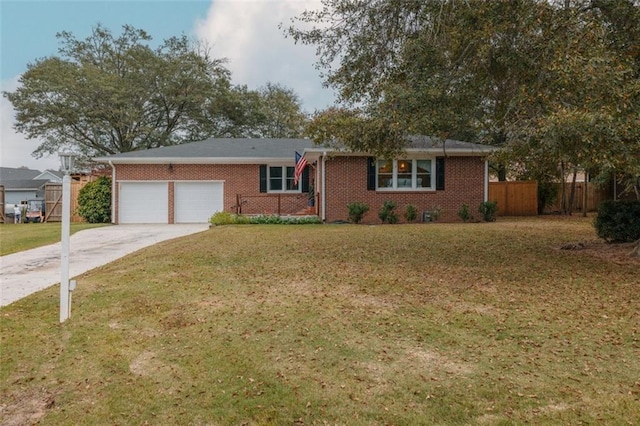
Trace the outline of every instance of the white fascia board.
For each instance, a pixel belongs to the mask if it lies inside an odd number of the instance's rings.
[[[417,155],[421,154],[434,155],[461,156],[485,156],[490,154],[499,150],[500,148],[486,146],[486,148],[475,149],[459,148],[430,148],[426,149],[412,148],[405,149],[405,153],[408,155]],[[361,153],[332,149],[324,149],[313,148],[304,150],[305,154],[307,153],[319,155],[326,153],[329,155],[342,156],[370,156],[370,154]]]
[[[203,164],[262,164],[285,163],[292,163],[296,160],[293,157],[289,158],[283,158],[279,157],[269,158],[265,157],[253,158],[242,157],[238,158],[228,157],[182,157],[178,158],[174,157],[158,157],[150,158],[132,157],[120,158],[98,157],[93,159],[97,162],[117,164]]]

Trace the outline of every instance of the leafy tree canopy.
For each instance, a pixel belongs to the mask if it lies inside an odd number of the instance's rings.
[[[233,86],[223,60],[212,58],[205,47],[191,42],[184,35],[167,39],[157,48],[150,47],[151,38],[145,31],[126,25],[119,36],[98,24],[86,40],[79,40],[67,31],[56,34],[61,44],[58,55],[36,60],[20,78],[20,86],[15,92],[3,94],[11,101],[16,112],[15,130],[42,142],[34,154],[38,156],[55,153],[63,149],[70,149],[87,158],[206,139],[210,137],[252,137],[291,136],[300,134],[305,118],[298,97],[291,89],[269,83],[264,89],[253,91],[241,86]]]
[[[506,164],[518,164],[519,171],[537,167],[541,158],[550,159],[555,165],[543,168],[557,170],[562,161],[572,166],[600,170],[603,174],[614,168],[637,174],[640,154],[639,142],[640,92],[638,75],[640,47],[640,2],[628,0],[559,1],[533,0],[500,1],[462,0],[379,0],[368,2],[354,2],[347,0],[324,0],[322,9],[303,13],[288,31],[296,42],[318,46],[318,64],[324,71],[327,84],[337,89],[342,108],[319,113],[310,128],[314,140],[330,135],[357,149],[385,156],[402,148],[408,134],[419,133],[508,147],[496,160],[503,165],[498,168],[504,178]]]

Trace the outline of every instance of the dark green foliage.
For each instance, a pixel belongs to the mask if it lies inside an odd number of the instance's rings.
[[[394,201],[385,201],[381,209],[379,210],[378,215],[383,223],[394,224],[398,222],[398,214],[394,211],[397,205]]]
[[[479,204],[478,210],[481,214],[484,221],[487,222],[492,222],[496,220],[496,215],[498,210],[497,201],[486,201],[488,202],[483,202]]]
[[[594,225],[598,236],[608,242],[631,242],[640,239],[640,201],[611,201],[603,201],[598,207]]]
[[[558,185],[553,182],[538,181],[537,195],[538,201],[538,214],[543,214],[545,209],[547,205],[551,205],[556,199],[558,194]]]
[[[458,212],[458,216],[464,221],[462,222],[467,222],[473,219],[473,217],[470,212],[469,207],[467,204],[463,204],[459,210]]]
[[[407,221],[408,222],[412,222],[416,220],[418,212],[416,207],[410,204],[405,207],[405,211],[404,216]]]
[[[367,204],[359,202],[352,202],[347,205],[348,211],[348,217],[349,221],[356,224],[360,222],[365,214],[369,211],[369,207]]]
[[[78,200],[78,214],[90,223],[110,223],[111,219],[111,180],[103,175],[96,180],[87,184],[79,191]]]

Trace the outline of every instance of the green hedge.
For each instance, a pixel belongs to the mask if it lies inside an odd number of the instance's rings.
[[[89,223],[109,223],[111,220],[111,181],[108,177],[100,176],[97,180],[88,183],[79,191],[78,200],[78,208],[77,213]]]
[[[210,223],[214,225],[245,224],[294,224],[298,225],[307,224],[321,224],[322,222],[318,216],[289,216],[267,215],[247,216],[234,214],[222,211],[214,214],[210,219]]]
[[[631,242],[640,239],[640,201],[604,201],[598,207],[594,225],[598,236],[608,242]]]

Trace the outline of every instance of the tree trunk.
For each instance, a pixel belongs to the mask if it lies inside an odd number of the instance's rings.
[[[566,214],[567,212],[566,188],[566,178],[565,173],[564,162],[562,161],[560,165],[561,179],[561,206],[562,214]]]
[[[573,210],[575,203],[575,193],[576,187],[577,171],[574,167],[573,174],[571,188],[568,205],[568,210],[565,214],[572,215]]]
[[[589,176],[588,172],[585,171],[584,175],[583,196],[583,208],[582,215],[583,217],[587,217],[588,196],[588,184]]]
[[[632,251],[629,254],[630,257],[633,257],[640,258],[640,239],[639,239],[633,244],[632,248],[633,247]]]

